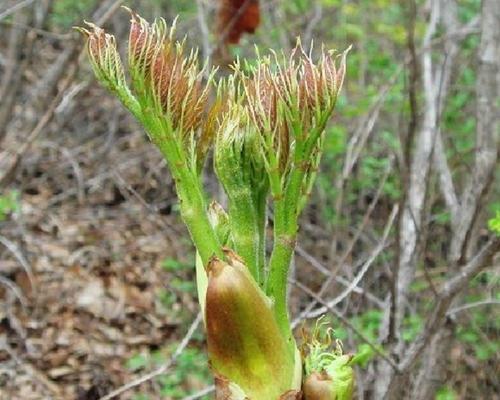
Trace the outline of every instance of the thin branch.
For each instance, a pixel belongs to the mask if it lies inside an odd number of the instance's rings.
[[[303,43],[308,46],[306,50],[310,52],[310,46],[312,46],[312,42],[313,32],[321,20],[323,12],[322,3],[321,1],[316,1],[314,5],[314,9],[312,18],[309,21],[304,32],[303,37]]]
[[[183,398],[182,400],[196,400],[211,393],[215,391],[215,386],[213,385],[211,385],[189,396]]]
[[[483,247],[475,257],[458,271],[458,273],[445,283],[439,293],[439,299],[433,309],[433,311],[427,320],[423,331],[412,344],[405,353],[405,356],[400,363],[400,367],[401,371],[407,371],[418,358],[424,348],[431,338],[439,329],[444,320],[450,304],[454,297],[463,289],[470,279],[487,266],[500,249],[500,238],[493,238]]]
[[[382,236],[382,238],[378,246],[374,250],[369,258],[365,263],[359,272],[348,287],[341,293],[336,297],[328,302],[329,306],[333,307],[338,304],[342,301],[353,292],[354,288],[359,284],[377,256],[380,254],[384,247],[393,224],[395,218],[398,212],[398,205],[395,205],[392,210]]]
[[[326,276],[330,276],[331,272],[319,260],[309,253],[299,245],[295,249],[295,254],[301,257],[312,266],[321,273]],[[364,295],[370,301],[380,308],[382,308],[385,303],[377,297],[365,289],[358,286],[353,289],[353,292]],[[351,282],[345,278],[341,276],[335,275],[334,277],[335,281],[345,287],[350,286]],[[294,326],[300,321],[297,319],[291,324]]]
[[[375,260],[385,247],[386,242],[396,216],[398,212],[398,205],[395,205],[390,215],[382,236],[381,240],[368,259],[364,264],[359,272],[349,285],[343,292],[333,299],[329,301],[324,301],[329,307],[333,307],[338,304],[351,294],[361,281],[368,270]],[[311,312],[311,311],[301,313],[300,318],[314,318],[320,315],[326,311],[325,307],[322,307]],[[318,296],[319,298],[321,295],[321,289]]]
[[[21,1],[15,5],[0,13],[0,20],[1,20],[11,15],[17,11],[30,5],[37,0],[25,0]]]
[[[27,300],[23,294],[22,291],[17,284],[12,281],[11,280],[0,275],[0,285],[4,286],[11,291],[14,295],[14,296],[18,298],[23,308],[26,309],[28,304]]]
[[[212,51],[210,45],[209,39],[210,35],[206,19],[205,7],[202,0],[196,0],[197,4],[197,18],[201,33],[202,37],[203,53],[203,58],[208,62],[209,57]],[[207,68],[207,73],[209,73],[210,68]]]
[[[49,104],[47,109],[43,116],[38,121],[36,125],[28,136],[14,153],[10,162],[10,164],[0,176],[0,186],[9,180],[19,163],[23,155],[28,151],[32,144],[44,130],[47,125],[52,119],[59,104],[65,96],[65,92],[70,86],[77,74],[79,65],[85,54],[85,50],[81,50],[76,60],[68,66],[67,70],[69,71],[60,86],[60,90]],[[116,0],[103,14],[96,22],[97,25],[101,25],[108,20],[121,5],[124,0]],[[77,47],[79,46],[78,42],[73,42],[73,46]]]
[[[392,160],[391,160],[378,186],[377,191],[366,212],[360,225],[357,230],[357,231],[347,247],[347,248],[340,258],[340,260],[337,265],[342,266],[351,253],[361,234],[369,221],[369,219],[383,191],[383,188],[391,170],[392,164]],[[335,271],[331,271],[329,275],[328,279],[323,283],[319,291],[319,296],[322,297],[325,293],[337,275]],[[312,300],[301,314],[302,318],[309,314],[316,304]],[[374,250],[375,258],[385,246],[385,239],[382,242],[382,246],[379,250],[380,245]],[[374,259],[366,262],[363,268],[368,268]]]
[[[500,305],[500,300],[492,299],[487,299],[489,300],[484,300],[466,304],[451,309],[445,314],[448,316],[452,316],[458,313],[477,307],[487,306],[494,305]]]
[[[413,367],[425,351],[428,345],[436,336],[441,330],[446,320],[446,315],[452,302],[458,293],[465,287],[472,277],[488,266],[488,265],[498,253],[500,249],[500,238],[493,238],[483,247],[475,257],[458,271],[458,273],[445,283],[439,293],[438,300],[434,306],[430,315],[427,319],[423,330],[404,353],[399,364],[399,374],[393,375],[387,389],[384,393],[384,399],[394,399],[399,398],[401,388],[407,381]],[[434,350],[439,354],[439,350]]]
[[[434,161],[438,174],[440,182],[440,189],[447,207],[450,211],[451,217],[452,220],[456,220],[458,215],[459,206],[459,202],[454,185],[450,169],[447,161],[441,132],[439,131],[436,136],[434,152]]]
[[[476,114],[476,147],[473,171],[466,183],[461,198],[461,207],[454,225],[454,235],[450,248],[450,259],[455,262],[465,256],[474,222],[484,202],[484,198],[492,182],[497,164],[500,142],[498,133],[500,118],[500,108],[498,104],[499,86],[496,75],[500,72],[499,51],[497,45],[500,41],[500,13],[497,0],[484,0],[482,8],[482,31],[478,54],[479,67],[476,82],[477,105]]]
[[[27,274],[30,284],[31,288],[34,289],[35,287],[33,275],[33,270],[29,263],[22,253],[18,246],[16,244],[5,237],[0,235],[0,243],[8,249],[14,256]]]
[[[100,400],[110,400],[124,393],[129,390],[153,379],[158,376],[166,373],[175,363],[177,359],[187,346],[192,338],[202,319],[202,313],[200,312],[190,326],[186,334],[174,353],[168,361],[160,367],[155,370],[136,379],[120,387],[99,399]]]

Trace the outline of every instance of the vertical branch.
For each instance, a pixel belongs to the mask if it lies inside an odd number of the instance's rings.
[[[403,218],[407,207],[408,191],[410,184],[411,152],[417,131],[418,121],[418,113],[417,90],[419,79],[419,67],[415,43],[415,23],[417,11],[417,6],[415,0],[408,0],[408,30],[407,34],[408,38],[408,48],[410,59],[409,93],[410,117],[407,134],[402,145],[403,150],[400,165],[400,173],[402,182],[403,192],[399,202],[399,207],[398,218],[396,226],[396,235],[399,241],[397,241],[394,273],[392,279],[390,300],[390,307],[384,319],[388,321],[388,328],[381,332],[381,340],[393,345],[395,344],[399,333],[399,326],[396,325],[396,316],[400,309],[400,275],[401,269],[400,265],[402,257],[403,245],[401,238],[403,238]],[[383,399],[394,374],[394,370],[390,364],[382,359],[377,366],[377,375],[374,384],[374,399]],[[428,33],[425,40],[429,43],[432,32],[435,28],[435,22],[428,27]]]
[[[500,239],[493,238],[468,262],[459,268],[457,272],[454,276],[444,283],[438,294],[436,303],[427,319],[423,330],[405,352],[399,363],[399,374],[392,380],[384,399],[395,400],[401,398],[401,390],[405,387],[405,382],[413,367],[425,351],[428,345],[434,340],[442,327],[451,304],[453,300],[474,276],[487,266],[491,264],[500,249]],[[425,381],[425,387],[414,388],[414,393],[407,398],[414,399],[428,399],[433,397],[433,392],[428,391],[428,388],[434,386],[436,376],[428,375],[428,381]],[[426,366],[430,366],[429,363],[425,363]],[[432,367],[437,364],[433,363]]]
[[[436,69],[432,55],[432,41],[440,22],[444,22],[447,35],[458,29],[457,6],[454,0],[431,1],[430,19],[422,44],[424,49],[421,60],[422,69],[421,73],[424,96],[424,103],[422,123],[417,132],[416,111],[417,104],[416,100],[414,82],[410,82],[410,104],[412,111],[408,137],[404,147],[405,158],[402,173],[405,190],[403,197],[398,229],[398,251],[392,293],[392,299],[388,341],[392,344],[397,357],[401,357],[404,352],[404,344],[401,338],[401,330],[408,301],[409,288],[413,280],[422,249],[425,213],[429,186],[429,178],[437,146],[442,181],[454,192],[453,185],[446,161],[440,135],[439,126],[440,115],[447,96],[451,78],[451,73],[459,48],[457,39],[450,35],[445,42],[445,52],[442,66]],[[393,371],[382,363],[380,367],[380,380],[376,385],[376,398],[385,398],[387,386],[394,378]],[[415,58],[414,43],[409,39],[410,55]],[[456,198],[451,193],[447,198],[449,204],[456,204]],[[418,71],[414,65],[410,78],[415,79]],[[410,4],[410,14],[416,14],[415,4]],[[415,143],[413,143],[413,132],[415,132]]]
[[[418,243],[422,222],[422,216],[427,188],[427,179],[430,169],[430,163],[437,111],[437,83],[434,78],[431,48],[422,54],[422,77],[425,95],[424,102],[425,107],[422,126],[416,136],[414,155],[408,160],[409,164],[405,193],[406,197],[400,220],[399,233],[399,256],[397,272],[395,279],[394,317],[392,336],[398,338],[407,300],[408,289],[413,278],[418,257]],[[431,40],[436,30],[440,14],[438,2],[433,2],[429,22],[423,44],[425,48],[429,47]],[[406,145],[411,146],[411,142]],[[407,149],[407,154],[411,151]]]
[[[498,97],[499,93],[497,77],[500,68],[499,61],[500,56],[497,45],[500,40],[500,11],[497,0],[484,0],[482,4],[481,37],[478,54],[479,66],[476,87],[477,104],[476,115],[477,120],[476,129],[476,150],[473,170],[466,184],[462,195],[460,211],[457,218],[453,224],[453,237],[449,256],[452,261],[456,261],[466,256],[465,252],[474,221],[484,202],[484,198],[492,181],[493,176],[498,157],[499,143],[499,133],[500,109],[498,105]]]
[[[202,0],[196,0],[197,4],[197,16],[198,22],[202,36],[201,41],[202,39],[202,44],[203,56],[204,60],[208,61],[212,51],[209,40],[210,34],[206,20],[206,16],[205,7]],[[205,70],[209,73],[210,67]]]
[[[22,81],[23,72],[29,62],[30,54],[22,54],[27,51],[26,47],[28,40],[28,35],[29,31],[19,26],[27,24],[29,18],[28,13],[24,10],[20,10],[14,14],[14,24],[11,26],[8,40],[7,59],[7,64],[2,76],[0,83],[0,97],[2,100],[0,107],[0,144],[7,131],[7,124],[11,115],[15,100]]]
[[[320,22],[322,17],[323,11],[322,3],[316,0],[314,7],[313,14],[308,23],[306,27],[302,36],[304,45],[305,44],[307,51],[310,51],[310,46],[312,45],[312,41],[314,30]]]
[[[428,186],[428,178],[431,170],[432,162],[437,146],[443,158],[443,147],[440,141],[439,121],[442,108],[448,93],[451,77],[451,71],[457,57],[459,48],[459,43],[451,34],[445,44],[444,65],[438,69],[433,67],[431,40],[437,28],[439,21],[443,20],[447,33],[454,32],[458,28],[457,15],[457,6],[454,0],[443,0],[439,2],[433,2],[429,25],[424,38],[423,47],[429,49],[422,54],[422,78],[424,90],[424,113],[422,125],[417,135],[414,152],[408,172],[405,205],[401,215],[400,226],[398,271],[396,280],[395,315],[393,335],[397,336],[402,322],[408,289],[413,278],[417,262],[419,258],[419,248],[420,234],[422,230],[423,216]],[[446,163],[443,167],[444,175],[450,175]],[[406,152],[407,157],[409,153],[408,146]],[[411,142],[406,144],[411,147]]]
[[[419,66],[416,49],[415,40],[415,24],[417,9],[415,0],[409,0],[408,9],[408,47],[410,58],[409,66],[410,70],[408,88],[408,97],[410,108],[410,119],[407,134],[403,144],[403,150],[402,159],[400,165],[400,173],[404,188],[409,187],[409,174],[411,158],[411,150],[415,137],[417,129],[419,112],[417,98],[417,91],[419,79]],[[391,295],[392,299],[390,309],[389,328],[388,332],[389,336],[389,341],[393,341],[397,336],[395,322],[397,290],[397,274],[394,274],[391,290]],[[400,237],[401,221],[408,193],[404,191],[400,199],[397,229],[397,237]],[[397,245],[396,270],[397,272],[400,258],[401,246]]]
[[[456,271],[456,265],[467,261],[473,257],[469,252],[476,245],[477,237],[474,233],[474,228],[488,192],[491,185],[498,156],[498,124],[500,111],[495,103],[498,94],[499,84],[496,76],[500,72],[499,61],[500,52],[496,44],[500,41],[500,10],[494,5],[495,1],[485,0],[482,5],[481,32],[481,39],[478,53],[479,63],[476,86],[477,100],[476,119],[476,148],[474,165],[461,198],[453,204],[444,196],[452,216],[452,234],[450,251],[448,258],[453,271],[449,271],[448,285],[460,276]],[[443,325],[429,340],[429,345],[424,354],[423,364],[420,368],[412,389],[412,399],[423,400],[432,397],[441,381],[439,375],[443,365],[447,362],[450,345],[451,330]],[[446,318],[442,314],[441,321]],[[444,192],[449,189],[443,187]]]

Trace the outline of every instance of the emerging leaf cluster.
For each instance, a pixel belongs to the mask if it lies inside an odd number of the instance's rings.
[[[118,52],[114,37],[95,25],[80,29],[87,37],[87,52],[97,79],[121,101],[144,127],[148,135],[167,161],[176,185],[181,214],[198,252],[197,271],[198,293],[206,324],[211,363],[217,376],[229,381],[231,385],[260,398],[278,395],[288,390],[299,393],[301,362],[291,331],[286,303],[288,272],[295,246],[299,217],[315,179],[322,151],[326,125],[332,115],[345,74],[347,51],[339,55],[323,49],[317,63],[303,49],[300,42],[289,56],[272,52],[267,56],[259,56],[255,67],[237,62],[230,76],[217,82],[215,74],[199,64],[197,51],[185,52],[185,40],[175,40],[175,22],[170,28],[162,18],[151,24],[129,9],[131,17],[128,45],[128,67],[126,72]],[[208,151],[213,147],[215,171],[228,197],[227,209],[214,202],[208,205],[202,182],[202,170]],[[272,251],[269,258],[266,253],[267,209],[271,204],[274,212]],[[331,369],[343,357],[333,353],[331,358],[322,350],[318,360],[324,360]],[[274,389],[262,384],[262,378],[276,374]],[[215,101],[209,102],[211,87],[215,87]],[[226,337],[230,331],[235,343]],[[261,319],[251,322],[252,314]]]

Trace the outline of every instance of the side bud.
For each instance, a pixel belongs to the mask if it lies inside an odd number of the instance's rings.
[[[354,387],[354,371],[352,367],[353,356],[344,353],[340,341],[336,341],[332,350],[332,329],[327,327],[324,337],[320,337],[321,327],[325,325],[322,321],[318,321],[312,335],[307,341],[303,347],[305,378],[303,386],[304,396],[304,400],[351,400],[353,395]]]
[[[259,288],[246,267],[233,252],[227,252],[228,263],[216,258],[212,259],[208,268],[208,287],[206,297],[206,321],[209,358],[214,372],[218,378],[217,382],[225,382],[233,388],[239,388],[250,400],[277,400],[291,390],[298,394],[299,390],[295,375],[295,356],[281,334],[273,314],[270,301]],[[223,388],[219,388],[221,392],[228,392]],[[232,399],[237,397],[227,397]]]
[[[210,204],[208,208],[209,219],[215,231],[220,242],[224,246],[228,244],[230,232],[229,216],[224,209],[219,203],[214,200]]]
[[[350,364],[352,357],[348,355],[344,355],[331,360],[329,363],[321,372],[313,372],[306,377],[303,387],[304,393],[304,400],[351,400],[353,395],[354,383],[354,375],[353,370]]]

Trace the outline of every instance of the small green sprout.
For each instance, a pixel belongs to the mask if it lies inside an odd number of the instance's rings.
[[[351,400],[354,388],[354,372],[352,367],[353,355],[344,354],[342,343],[338,340],[333,341],[333,328],[324,326],[328,323],[322,319],[318,320],[310,338],[307,338],[303,346],[304,369],[305,375],[303,390],[304,389],[305,400]],[[321,334],[323,330],[325,332],[323,336]]]

